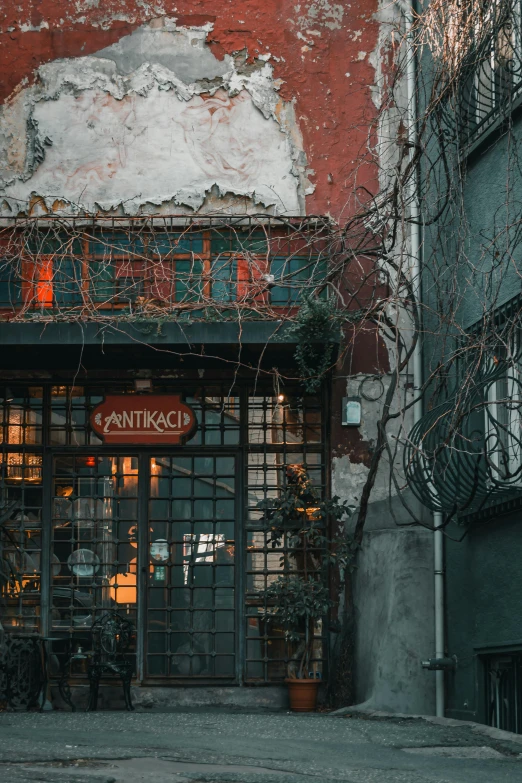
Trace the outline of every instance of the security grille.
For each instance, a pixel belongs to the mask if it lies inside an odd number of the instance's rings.
[[[489,725],[504,730],[522,734],[522,652],[514,652],[509,654],[485,657],[485,664],[487,721]]]
[[[490,0],[481,4],[481,12],[477,16],[477,38],[463,57],[463,76],[459,97],[459,121],[461,142],[467,143],[487,128],[503,113],[507,112],[521,93],[522,75],[521,0]]]
[[[250,452],[248,456],[247,477],[248,506],[246,524],[247,567],[246,572],[246,679],[266,681],[285,678],[291,651],[284,637],[284,630],[268,620],[270,610],[263,592],[283,573],[297,573],[299,564],[290,558],[286,540],[276,547],[272,544],[270,529],[262,506],[265,501],[275,498],[286,483],[286,465],[300,464],[304,466],[312,483],[320,493],[325,489],[325,468],[321,443],[323,439],[321,398],[312,396],[264,395],[254,392],[249,399],[248,414]],[[313,676],[323,676],[324,630],[320,622],[315,629],[314,655],[311,664]]]

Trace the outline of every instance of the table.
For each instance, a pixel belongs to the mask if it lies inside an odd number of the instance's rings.
[[[74,713],[76,708],[72,700],[71,689],[69,682],[73,663],[77,661],[86,661],[93,655],[93,651],[89,650],[84,652],[80,646],[77,651],[66,656],[62,665],[60,679],[58,685],[59,691],[62,698]]]

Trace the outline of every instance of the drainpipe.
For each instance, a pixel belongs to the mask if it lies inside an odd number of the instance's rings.
[[[444,560],[442,524],[443,520],[442,512],[435,512],[433,516],[434,526],[434,598],[435,644],[435,659],[444,659],[445,653],[444,622]],[[445,692],[444,669],[439,669],[435,671],[436,685],[436,717],[444,717],[445,709]]]
[[[441,512],[435,512],[433,517],[434,529],[433,541],[434,551],[434,617],[435,659],[443,659],[445,646],[444,631],[444,578],[442,516]],[[420,211],[418,183],[418,169],[414,170],[408,188],[408,198],[410,205],[410,231],[412,287],[416,302],[421,301],[421,250]],[[417,149],[417,102],[416,98],[417,74],[417,65],[414,47],[408,45],[406,74],[409,123],[408,124],[408,138],[412,157]],[[421,393],[423,372],[422,361],[422,343],[419,335],[412,359],[413,369],[413,385],[416,398],[413,409],[414,422],[419,421],[423,413],[423,404]],[[436,717],[444,717],[445,707],[444,670],[436,670]],[[406,36],[410,41],[415,0],[410,3],[405,6]]]

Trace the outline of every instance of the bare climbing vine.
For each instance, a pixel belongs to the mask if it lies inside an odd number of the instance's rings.
[[[389,351],[391,370],[382,371],[385,389],[377,419],[377,433],[360,497],[355,536],[360,542],[378,471],[389,470],[390,494],[401,497],[412,524],[425,523],[405,492],[425,482],[424,504],[444,508],[448,520],[471,508],[486,506],[492,491],[515,486],[522,471],[521,443],[510,434],[518,409],[505,377],[518,378],[520,303],[512,304],[499,315],[513,280],[520,281],[520,154],[511,111],[520,96],[522,65],[518,0],[432,0],[408,20],[400,3],[385,6],[381,59],[373,95],[376,107],[353,177],[353,199],[342,222],[317,217],[291,218],[252,215],[164,216],[145,214],[132,218],[102,213],[71,218],[44,211],[5,221],[0,229],[0,319],[12,321],[101,323],[110,330],[136,324],[146,344],[148,334],[170,323],[235,322],[240,330],[247,321],[270,321],[295,339],[297,375],[307,390],[315,390],[327,374],[348,365],[351,351],[361,330],[372,330]],[[505,177],[493,218],[476,237],[469,218],[467,189],[469,154],[488,133],[488,144],[501,148]],[[471,460],[470,485],[451,507],[436,491],[453,469],[449,454]],[[420,397],[426,414],[444,404],[425,432],[424,424],[412,432],[412,409]],[[412,357],[421,342],[426,356],[421,388],[412,388]],[[422,274],[416,277],[411,238],[414,225],[421,231]],[[284,382],[292,375],[288,368],[266,368],[260,363],[258,371]],[[460,314],[471,289],[475,298],[472,319],[464,320]],[[475,438],[471,422],[478,411],[482,422]],[[370,170],[378,187],[365,186]],[[414,70],[416,89],[407,91]]]

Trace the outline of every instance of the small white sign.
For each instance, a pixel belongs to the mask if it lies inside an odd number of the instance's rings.
[[[169,555],[169,546],[167,541],[163,539],[159,539],[151,543],[150,548],[150,555],[152,560],[159,563],[164,563],[168,561]]]
[[[357,400],[343,398],[343,407],[342,424],[349,426],[360,426],[361,422],[361,403]]]

